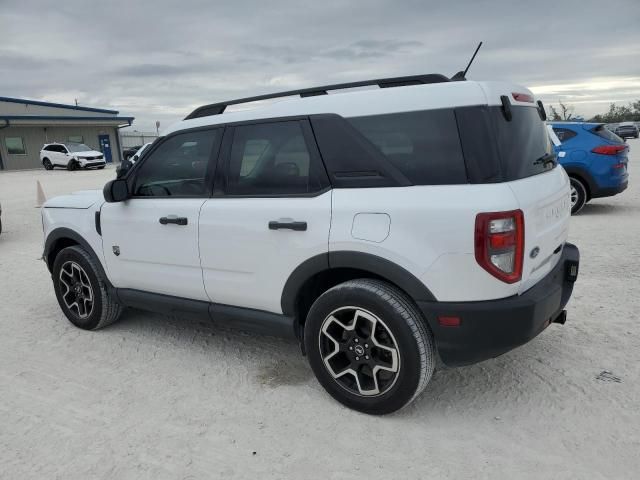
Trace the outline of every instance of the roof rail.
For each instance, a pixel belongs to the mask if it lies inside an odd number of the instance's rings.
[[[189,114],[185,119],[186,120],[213,115],[222,114],[228,106],[276,98],[298,95],[301,97],[306,97],[322,95],[326,95],[329,90],[336,90],[377,85],[381,88],[385,88],[414,85],[450,82],[449,78],[441,74],[425,74],[420,75],[386,78],[329,85],[262,95],[206,105],[199,107]]]

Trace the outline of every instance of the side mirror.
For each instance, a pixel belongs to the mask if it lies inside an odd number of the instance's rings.
[[[130,197],[128,187],[126,180],[122,179],[116,179],[108,182],[105,186],[103,190],[103,194],[106,202],[111,203],[119,202],[127,200]]]
[[[127,172],[131,169],[132,165],[131,161],[128,159],[124,159],[119,166],[116,171],[116,178],[120,179],[121,178],[125,176]]]

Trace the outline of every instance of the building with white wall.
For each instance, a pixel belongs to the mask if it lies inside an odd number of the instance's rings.
[[[120,143],[119,128],[132,125],[133,117],[119,116],[119,111],[13,98],[0,97],[0,170],[11,170],[37,168],[41,167],[39,153],[44,143],[61,142],[70,142],[83,143],[97,150],[102,151],[107,161],[118,162],[122,160],[122,148]]]

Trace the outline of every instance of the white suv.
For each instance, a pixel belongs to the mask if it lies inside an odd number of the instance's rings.
[[[409,403],[425,388],[432,374],[437,354],[446,365],[466,365],[497,356],[534,338],[552,322],[562,323],[578,269],[578,248],[566,242],[570,217],[569,178],[557,165],[543,120],[545,111],[526,88],[506,83],[456,81],[434,74],[306,89],[203,106],[169,129],[136,164],[100,190],[50,199],[42,209],[45,234],[44,258],[51,273],[58,302],[71,322],[82,329],[98,329],[116,320],[125,306],[167,313],[210,317],[213,322],[298,338],[320,383],[334,398],[353,409],[376,414],[392,412]],[[234,112],[227,110],[232,105],[289,96],[299,96]],[[366,85],[382,88],[327,94],[330,90]]]
[[[40,152],[40,156],[43,167],[49,171],[56,167],[64,167],[70,170],[75,170],[79,168],[93,168],[102,169],[106,165],[103,154],[84,144],[78,143],[53,143],[49,144],[45,144]]]

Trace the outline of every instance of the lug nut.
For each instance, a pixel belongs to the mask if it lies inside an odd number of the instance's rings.
[[[354,343],[358,343],[359,341],[359,340],[357,337],[354,341],[356,342]]]
[[[369,360],[369,356],[368,355],[364,357],[366,358],[364,359]]]
[[[351,350],[352,352],[353,348],[352,345],[351,347],[350,345],[349,350]]]
[[[357,356],[355,357],[356,361],[359,361],[359,357]]]
[[[365,343],[365,348],[368,348],[368,344]]]

